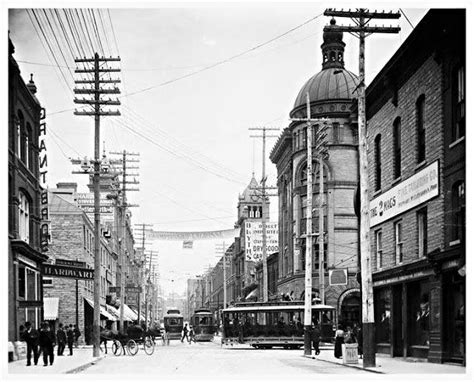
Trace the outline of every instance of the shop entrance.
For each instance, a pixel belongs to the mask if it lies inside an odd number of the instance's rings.
[[[460,363],[464,362],[465,354],[465,278],[460,276],[455,272],[447,274],[444,278],[444,331],[444,350],[446,356],[446,360]]]
[[[339,322],[341,324],[345,327],[350,326],[352,327],[356,324],[361,325],[360,319],[361,321],[360,296],[360,291],[354,291],[345,296],[341,304]]]
[[[393,340],[393,357],[403,357],[403,343],[402,328],[403,324],[402,313],[403,299],[402,295],[403,287],[402,285],[395,285],[392,290],[392,312],[393,310],[392,319],[393,324],[391,337]]]

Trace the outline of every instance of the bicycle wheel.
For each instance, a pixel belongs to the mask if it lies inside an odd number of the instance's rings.
[[[154,351],[154,346],[153,342],[150,339],[146,338],[144,342],[144,350],[147,355],[152,355]]]
[[[122,347],[121,343],[117,340],[113,340],[112,347],[112,351],[115,356],[120,356],[122,353]]]
[[[132,356],[136,355],[138,351],[138,346],[136,342],[132,339],[130,340],[129,340],[127,344],[127,348],[129,352]]]

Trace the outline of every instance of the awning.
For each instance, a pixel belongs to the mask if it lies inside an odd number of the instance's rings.
[[[137,321],[138,319],[138,315],[126,304],[124,304],[124,319],[127,319],[127,321]]]
[[[55,320],[58,318],[59,298],[57,297],[45,297],[44,299],[43,297],[44,309],[44,319],[47,320]]]
[[[140,318],[143,322],[145,319],[145,317],[143,313],[141,311]],[[138,314],[137,310],[132,308],[132,310],[135,314],[138,319]]]
[[[115,321],[117,320],[114,315],[113,315],[107,311],[104,307],[100,306],[100,315],[104,316],[107,320]],[[84,298],[91,307],[94,308],[94,304],[92,300],[89,299],[84,297]]]

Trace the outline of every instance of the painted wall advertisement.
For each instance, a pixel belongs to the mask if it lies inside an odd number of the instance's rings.
[[[436,161],[404,181],[374,199],[370,203],[370,227],[377,225],[402,213],[434,197],[439,195],[439,161]]]
[[[263,252],[262,227],[262,221],[247,221],[245,224],[245,242],[246,260],[253,261],[258,261],[262,259]],[[265,224],[266,228],[266,245],[267,257],[271,254],[279,251],[278,240],[278,222],[268,222]]]
[[[79,207],[87,214],[92,221],[94,221],[94,193],[76,193],[75,197]],[[101,193],[100,198],[100,204],[101,222],[111,222],[113,225],[114,219],[114,209],[113,200],[107,199],[105,193]]]

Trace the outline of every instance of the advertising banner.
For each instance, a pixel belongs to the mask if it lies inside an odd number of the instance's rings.
[[[439,195],[439,161],[436,161],[431,164],[404,181],[398,184],[389,190],[375,198],[370,203],[370,227],[377,225],[402,213],[434,197]]]

